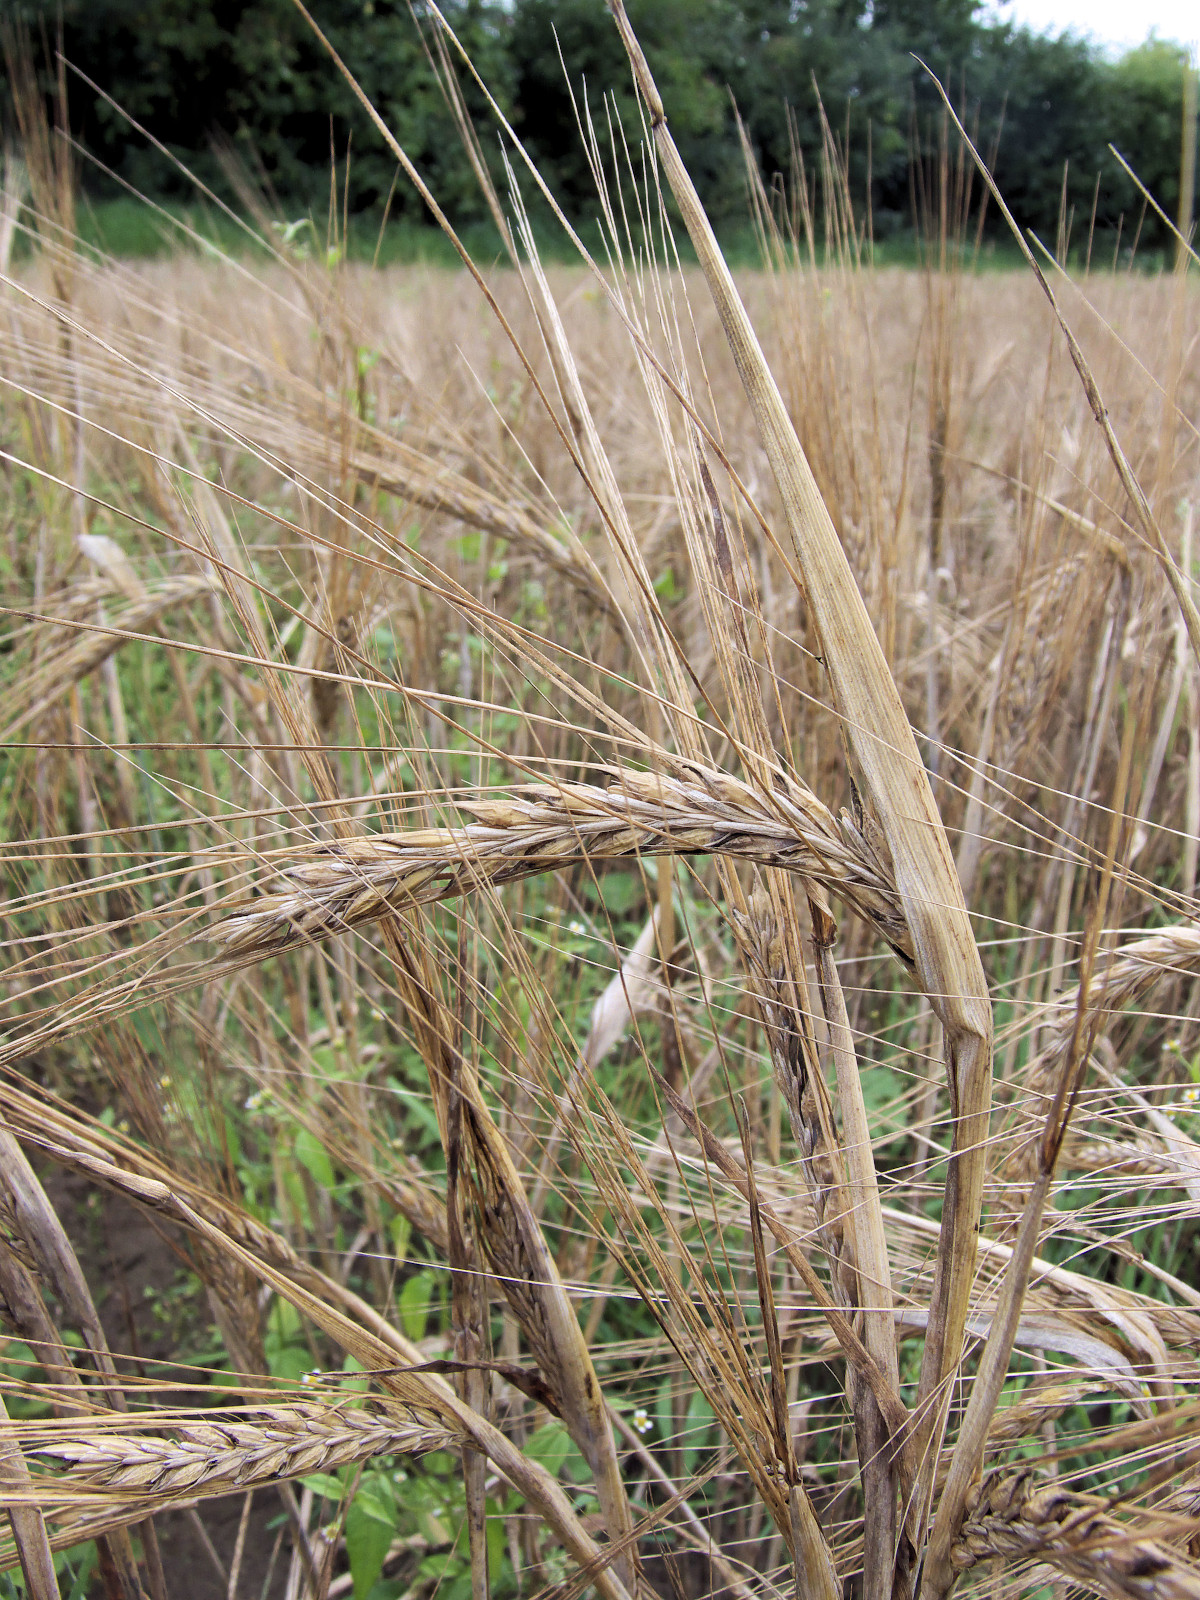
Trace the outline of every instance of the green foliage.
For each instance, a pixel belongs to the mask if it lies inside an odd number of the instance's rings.
[[[357,102],[291,0],[72,0],[51,9],[34,0],[18,8],[31,23],[63,13],[65,52],[133,118],[207,180],[221,184],[221,162],[210,147],[215,140],[275,196],[323,214],[330,201],[329,158],[350,159],[354,209],[382,206],[392,185],[394,165]],[[452,116],[436,84],[405,0],[324,0],[312,9],[327,37],[448,206],[457,213],[482,215],[469,165],[460,153]],[[155,196],[192,198],[192,186],[107,103],[76,82],[72,102],[86,145],[125,181]],[[504,11],[492,0],[451,0],[444,13],[470,50],[494,93],[505,99]],[[424,209],[407,191],[397,191],[397,210],[418,218]]]
[[[1152,38],[1109,68],[1110,96],[1119,132],[1112,139],[1162,206],[1173,215],[1179,202],[1180,131],[1183,106],[1183,76],[1188,61],[1185,47]]]
[[[382,1474],[372,1473],[370,1483],[361,1487],[347,1511],[345,1521],[346,1547],[354,1588],[355,1600],[365,1600],[379,1578],[393,1537],[394,1515],[394,1498],[381,1495],[378,1490]]]
[[[90,1543],[55,1553],[53,1561],[62,1600],[84,1600],[87,1595],[94,1592],[93,1583],[98,1562],[95,1543]],[[24,1600],[29,1591],[20,1571],[0,1573],[0,1600]]]
[[[310,1475],[303,1482],[311,1491],[342,1510],[342,1523],[355,1600],[391,1600],[404,1592],[406,1584],[380,1578],[390,1551],[397,1542],[419,1554],[416,1575],[422,1586],[434,1585],[445,1600],[470,1600],[471,1588],[464,1499],[459,1461],[445,1453],[435,1453],[416,1460],[384,1458],[371,1462],[360,1474],[354,1467]],[[493,1593],[502,1598],[515,1589],[511,1566],[505,1551],[503,1516],[520,1505],[518,1497],[510,1496],[506,1505],[486,1500],[488,1565]]]
[[[439,1295],[439,1275],[432,1269],[422,1269],[406,1279],[400,1291],[398,1300],[401,1322],[406,1337],[418,1343],[425,1335],[430,1311],[437,1306]]]
[[[629,10],[660,84],[676,139],[717,227],[729,233],[745,221],[746,189],[738,116],[767,183],[797,180],[796,153],[810,176],[821,161],[823,106],[847,159],[852,194],[872,203],[877,238],[908,228],[914,164],[939,148],[940,101],[926,66],[946,84],[987,150],[996,149],[997,176],[1020,222],[1053,239],[1064,188],[1080,228],[1090,219],[1097,174],[1096,219],[1100,229],[1133,228],[1141,199],[1106,147],[1118,147],[1169,211],[1177,205],[1184,51],[1154,38],[1114,63],[1085,39],[1039,35],[980,17],[976,0],[810,0],[800,7],[787,0],[630,0]],[[63,13],[65,51],[132,117],[205,181],[243,208],[252,189],[294,227],[308,214],[335,245],[343,209],[373,218],[359,234],[359,253],[374,255],[383,204],[411,231],[394,235],[385,254],[425,253],[410,229],[428,219],[417,196],[395,177],[393,157],[290,0],[65,0],[14,0],[15,15],[33,23]],[[601,0],[449,0],[444,12],[569,214],[585,223],[597,213],[594,183],[576,119],[587,109],[596,120],[602,158],[628,188],[624,150],[611,151],[602,97],[607,95],[628,131],[639,127],[631,80],[617,34]],[[316,20],[460,227],[492,230],[486,207],[405,0],[313,0]],[[86,147],[120,178],[159,200],[196,202],[191,183],[109,104],[76,81],[71,114]],[[486,103],[467,73],[460,74],[469,109],[487,126]],[[143,222],[127,249],[148,254],[159,225]],[[98,199],[117,193],[97,168],[84,177]],[[494,138],[482,142],[502,191],[506,181]],[[1158,239],[1162,227],[1150,218],[1146,237]]]
[[[1120,150],[1164,208],[1173,213],[1177,205],[1183,85],[1186,54],[1182,47],[1153,40],[1115,62],[1106,60],[1084,41],[1066,34],[1056,39],[1013,30],[1003,55],[982,61],[976,80],[983,103],[996,107],[1005,96],[1004,123],[995,165],[996,178],[1020,220],[1053,244],[1062,199],[1065,167],[1067,207],[1074,211],[1076,231],[1086,230],[1094,202],[1098,229],[1114,230],[1123,216],[1129,244],[1142,206],[1142,197],[1107,148],[1111,144]],[[995,123],[980,135],[985,147],[999,130]],[[1148,236],[1161,239],[1161,228],[1150,218]]]

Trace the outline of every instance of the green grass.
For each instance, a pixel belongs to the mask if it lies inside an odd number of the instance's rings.
[[[133,197],[95,200],[84,197],[78,216],[79,237],[85,245],[121,260],[161,259],[198,249],[236,256],[262,256],[267,253],[252,223],[243,226],[208,203],[184,205],[174,201],[155,206]],[[381,266],[412,265],[455,268],[460,258],[437,226],[404,220],[388,222],[381,232],[375,215],[351,217],[346,255],[352,260]],[[911,268],[922,265],[924,249],[913,230],[904,229],[874,243],[874,263],[880,267]],[[326,258],[328,247],[324,220],[298,214],[274,225],[317,257]],[[476,262],[503,261],[504,247],[497,230],[489,221],[464,224],[460,235]],[[980,271],[1025,270],[1019,253],[1009,240],[985,239],[973,261]],[[745,224],[721,240],[732,265],[743,270],[761,265],[761,250],[752,228]],[[578,260],[561,234],[548,228],[536,230],[543,258],[556,263]],[[1167,264],[1162,252],[1143,251],[1135,258],[1140,271],[1155,272]],[[602,255],[600,232],[594,221],[581,222],[579,232],[594,253]],[[1111,265],[1112,241],[1100,241],[1093,250],[1093,264],[1099,269]],[[695,258],[687,240],[680,242],[680,258],[691,264]],[[1082,251],[1072,250],[1072,265],[1082,265]]]

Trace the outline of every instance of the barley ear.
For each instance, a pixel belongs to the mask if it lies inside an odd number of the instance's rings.
[[[7,1410],[0,1392],[0,1482],[0,1492],[6,1501],[15,1547],[31,1600],[59,1600],[60,1594],[43,1512],[36,1504],[18,1503],[16,1496],[31,1491],[31,1475],[19,1443],[7,1437],[9,1426]]]
[[[394,1365],[397,1353],[419,1354],[384,1320],[331,1280],[310,1272],[312,1290],[227,1232],[222,1222],[213,1223],[166,1181],[125,1170],[106,1158],[78,1153],[71,1164],[133,1200],[180,1223],[228,1259],[240,1263],[373,1374],[386,1394],[418,1415],[429,1413],[438,1425],[460,1431],[467,1446],[487,1457],[502,1477],[553,1530],[568,1553],[587,1574],[602,1600],[631,1600],[630,1593],[611,1566],[612,1558],[587,1532],[569,1496],[547,1468],[517,1448],[502,1431],[459,1398],[440,1376],[425,1372],[420,1361],[410,1366]],[[57,1159],[67,1154],[45,1137],[38,1143]],[[361,1319],[357,1322],[336,1303],[341,1298]]]

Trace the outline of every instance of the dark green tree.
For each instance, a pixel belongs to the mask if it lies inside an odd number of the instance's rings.
[[[392,182],[395,163],[321,45],[290,0],[66,0],[62,7],[63,53],[192,170],[227,190],[213,144],[232,150],[285,208],[321,205],[328,194],[331,152],[342,163],[350,150],[350,202],[353,210],[380,205]],[[482,212],[477,189],[406,0],[313,0],[311,11],[329,39],[448,207],[466,221]],[[189,194],[191,186],[131,128],[123,115],[76,80],[71,89],[72,117],[88,150],[123,179],[155,197]],[[509,99],[507,34],[511,15],[501,0],[451,0],[443,9],[502,103]],[[23,0],[24,18],[53,36],[58,6]],[[397,210],[418,214],[420,204],[404,185],[397,190]],[[84,179],[101,191],[104,185],[95,170]],[[468,100],[480,109],[480,96],[466,85]]]
[[[977,0],[626,0],[664,96],[674,134],[718,228],[740,227],[748,215],[738,113],[766,184],[797,182],[796,155],[811,178],[822,148],[822,105],[848,163],[852,194],[872,206],[877,235],[911,225],[911,198],[946,142],[936,74],[986,151],[998,143],[997,178],[1021,224],[1054,239],[1065,167],[1077,238],[1090,217],[1098,173],[1097,225],[1106,230],[1141,211],[1139,195],[1106,150],[1109,141],[1119,147],[1170,212],[1177,204],[1183,53],[1155,40],[1114,63],[1082,39],[1042,37],[980,16]],[[193,171],[231,194],[226,172],[231,150],[287,215],[324,208],[334,156],[353,211],[378,209],[395,176],[392,157],[291,0],[0,0],[0,19],[25,22],[52,40],[61,21],[64,52]],[[635,152],[642,128],[627,64],[603,0],[445,0],[443,9],[569,214],[586,220],[599,210],[577,113],[590,113],[603,162],[627,184],[624,154],[612,154],[607,96]],[[458,223],[468,224],[486,213],[407,0],[309,0],[316,19]],[[155,198],[187,196],[188,182],[105,101],[75,80],[71,92],[71,118],[86,148],[122,179]],[[462,86],[500,176],[499,144],[481,96],[465,73]],[[404,183],[397,188],[394,214],[420,217],[420,202]],[[107,179],[85,167],[85,184],[102,194]],[[427,0],[413,0],[419,24]]]

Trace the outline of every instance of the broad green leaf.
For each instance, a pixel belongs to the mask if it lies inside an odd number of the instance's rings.
[[[556,1421],[543,1424],[528,1438],[525,1449],[527,1455],[542,1465],[554,1476],[558,1476],[571,1446],[570,1438],[565,1427]]]
[[[381,1506],[373,1497],[360,1493],[348,1509],[345,1518],[345,1539],[353,1586],[354,1600],[366,1600],[381,1574],[394,1534],[394,1527],[391,1519],[381,1515]]]
[[[424,1336],[430,1307],[437,1295],[437,1281],[435,1273],[427,1268],[416,1273],[405,1281],[399,1292],[398,1303],[405,1334],[414,1342],[419,1342]]]
[[[301,1128],[296,1135],[294,1152],[320,1189],[331,1193],[337,1185],[333,1167],[325,1148],[309,1130]]]

